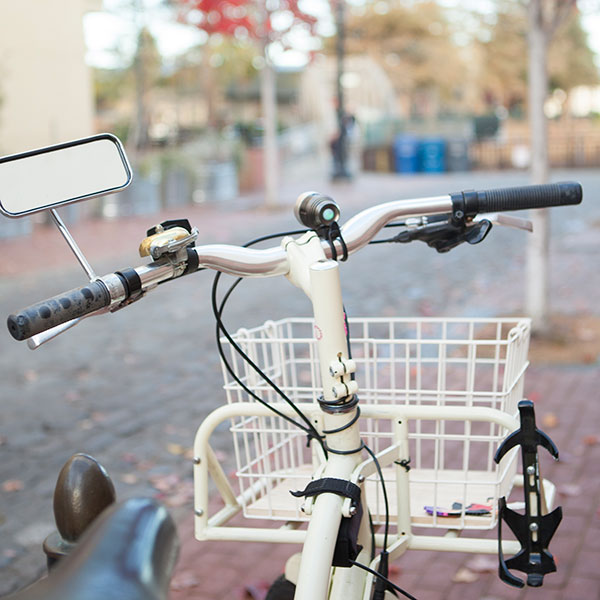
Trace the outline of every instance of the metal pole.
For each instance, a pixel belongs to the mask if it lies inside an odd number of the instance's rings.
[[[544,111],[544,104],[548,91],[547,58],[549,39],[543,20],[543,0],[529,0],[529,30],[528,34],[529,50],[529,119],[531,135],[531,184],[543,184],[548,182],[549,173],[547,120]],[[527,257],[526,308],[528,314],[532,319],[532,326],[535,331],[541,333],[548,328],[549,304],[549,209],[539,209],[530,211],[530,218],[533,223],[533,234],[528,241]]]
[[[337,104],[338,136],[333,150],[334,158],[334,163],[333,178],[346,178],[350,176],[347,167],[347,133],[344,95],[342,82],[344,71],[345,47],[345,0],[336,0],[336,18],[337,36],[336,43],[337,75],[336,82]]]

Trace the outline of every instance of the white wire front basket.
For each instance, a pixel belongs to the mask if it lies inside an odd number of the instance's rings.
[[[410,463],[387,465],[383,470],[392,519],[409,504],[411,526],[460,529],[488,529],[496,526],[498,497],[508,496],[516,476],[516,454],[513,450],[498,466],[493,459],[497,448],[510,429],[496,420],[469,420],[469,411],[480,406],[513,417],[522,396],[529,341],[530,323],[528,319],[358,319],[349,320],[352,359],[357,363],[356,377],[363,414],[368,414],[368,406],[422,407],[426,418],[411,418],[407,429]],[[290,490],[303,490],[321,463],[315,442],[308,446],[306,434],[280,417],[239,416],[231,422],[236,461],[236,477],[245,517],[303,521],[307,518],[301,510],[302,500],[291,496]],[[238,345],[291,400],[318,421],[318,398],[321,392],[316,343],[312,319],[287,319],[240,331],[233,337]],[[236,377],[266,403],[281,403],[281,396],[223,339],[228,360]],[[392,446],[402,444],[392,419],[360,418],[363,441],[379,456]],[[385,520],[380,482],[376,474],[366,479],[367,505],[376,524]],[[248,402],[251,398],[223,367],[228,403]],[[409,497],[398,482],[398,468],[408,472]],[[438,415],[449,409],[457,414],[452,420]]]

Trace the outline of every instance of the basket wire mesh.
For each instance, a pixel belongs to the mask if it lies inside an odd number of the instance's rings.
[[[528,319],[400,319],[366,318],[349,322],[352,356],[357,364],[356,376],[361,404],[471,408],[486,407],[511,415],[516,414],[518,401],[522,399],[524,374],[526,369],[530,326]],[[410,453],[410,510],[412,526],[488,529],[495,526],[498,497],[509,494],[516,470],[515,452],[497,466],[493,460],[496,449],[508,432],[493,422],[458,421],[433,418],[410,420],[408,434]],[[231,424],[236,460],[236,476],[240,493],[249,490],[243,509],[246,517],[301,520],[307,519],[300,509],[302,501],[288,494],[291,489],[303,489],[319,465],[319,455],[315,447],[307,447],[305,434],[282,418],[252,416],[233,419]],[[314,409],[321,391],[319,366],[312,319],[285,319],[252,329],[239,330],[233,338],[249,356],[295,403]],[[280,402],[280,396],[223,340],[230,364],[238,377],[267,403]],[[366,444],[377,454],[397,442],[391,420],[361,419],[361,433]],[[384,519],[381,487],[376,476],[367,481],[367,498],[374,522],[381,523]],[[228,403],[248,402],[248,395],[223,367]],[[396,506],[396,468],[385,468],[384,473],[391,506]],[[474,515],[468,507],[476,504],[491,507],[487,513]]]

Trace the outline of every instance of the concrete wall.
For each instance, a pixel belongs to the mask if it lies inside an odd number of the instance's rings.
[[[102,0],[0,0],[0,155],[14,153],[93,134],[93,96],[90,70],[84,62],[85,52],[83,29],[83,14],[89,10],[101,10]]]

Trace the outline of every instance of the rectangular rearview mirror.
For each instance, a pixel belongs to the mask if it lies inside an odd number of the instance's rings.
[[[91,137],[0,158],[0,212],[9,217],[19,217],[59,206],[116,192],[125,188],[130,184],[132,177],[131,169],[120,140],[111,134],[100,134]]]

